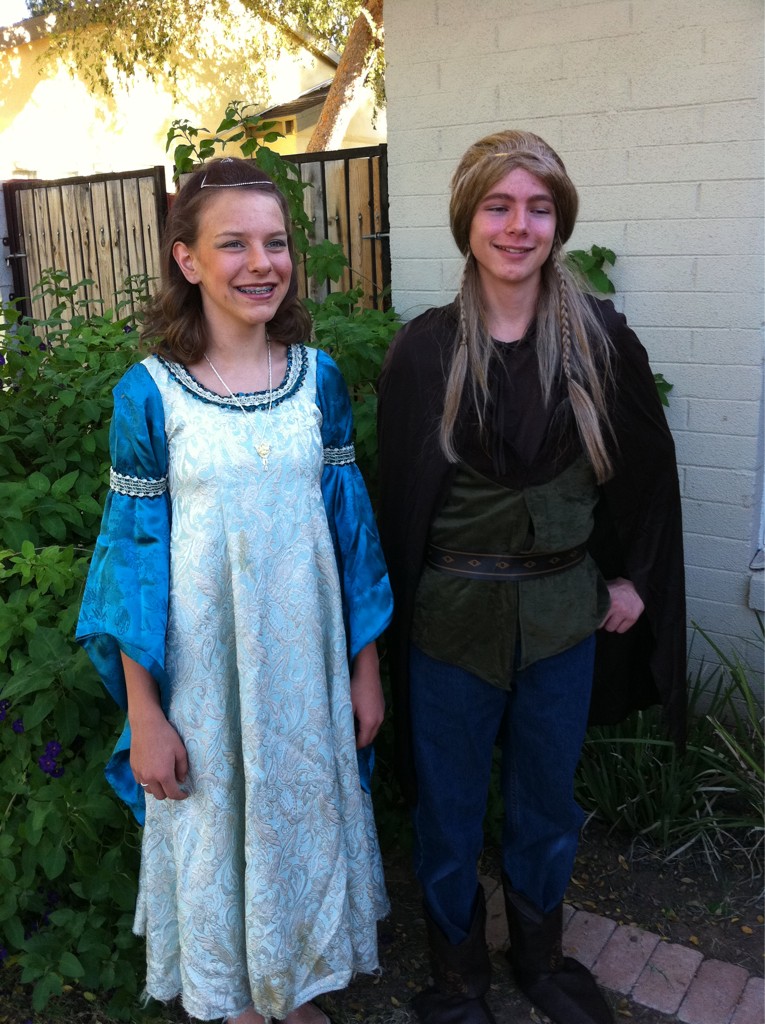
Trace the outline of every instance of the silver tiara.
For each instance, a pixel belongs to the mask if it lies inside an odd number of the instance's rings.
[[[229,157],[210,165],[204,176],[200,188],[219,188],[248,186],[269,189],[276,189],[275,184],[271,180],[261,181],[219,182],[208,182],[208,176],[215,175],[216,169],[223,169],[226,164],[233,163],[233,158]]]

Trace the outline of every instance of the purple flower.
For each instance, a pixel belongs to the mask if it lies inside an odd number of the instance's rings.
[[[2,964],[4,960],[8,957],[8,950],[4,947],[0,947],[0,964]]]
[[[0,366],[6,365],[6,360],[3,354],[1,352],[0,354]]]
[[[6,718],[8,709],[11,703],[10,700],[5,699],[5,700],[0,701],[0,721],[4,721]]]
[[[44,754],[38,760],[38,764],[41,770],[52,778],[60,778],[64,773],[64,767],[58,763],[56,759],[62,752],[62,746],[58,741],[52,740],[47,743]]]
[[[46,753],[38,759],[38,765],[45,774],[52,775],[54,771],[58,768],[58,764],[54,757]]]
[[[24,727],[22,719],[19,718],[13,721],[12,725],[12,729],[15,733],[20,734],[24,733]]]

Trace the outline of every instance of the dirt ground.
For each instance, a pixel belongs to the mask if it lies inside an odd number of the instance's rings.
[[[620,923],[631,923],[658,934],[670,941],[697,947],[704,956],[738,964],[753,974],[763,975],[763,875],[731,840],[724,855],[711,863],[700,850],[690,850],[678,858],[667,860],[643,844],[591,825],[584,831],[567,901],[578,907],[610,917]]]
[[[707,957],[739,964],[752,974],[763,974],[763,880],[733,844],[713,869],[703,856],[690,852],[668,863],[645,847],[591,824],[585,829],[567,901],[575,906],[656,932],[668,940],[696,947]],[[358,977],[345,992],[328,995],[320,1001],[336,1024],[411,1024],[415,1019],[408,1006],[412,995],[428,983],[429,968],[419,893],[411,872],[405,837],[400,846],[385,849],[386,876],[393,909],[389,918],[380,924],[381,975],[374,978]],[[44,1014],[34,1014],[13,970],[0,969],[0,1024],[111,1024],[109,1018],[75,992],[51,1004]],[[499,1024],[536,1024],[541,1020],[514,987],[503,956],[494,956],[494,981],[488,998]],[[673,1019],[615,996],[611,1000],[617,1021],[632,1021],[638,1024],[667,1024]],[[156,1009],[153,1021],[171,1024],[188,1020],[180,1009]],[[497,876],[497,854],[488,850],[481,866],[482,874]]]

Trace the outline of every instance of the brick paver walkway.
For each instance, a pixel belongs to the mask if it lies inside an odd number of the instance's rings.
[[[659,936],[632,926],[619,925],[606,917],[564,906],[564,953],[575,957],[591,969],[601,986],[626,996],[634,1002],[674,1017],[683,1024],[762,1024],[765,1019],[765,981],[739,966],[705,958],[695,949],[661,940]],[[502,888],[495,879],[483,876],[482,881],[487,897],[487,937],[491,950],[504,949],[508,940]]]

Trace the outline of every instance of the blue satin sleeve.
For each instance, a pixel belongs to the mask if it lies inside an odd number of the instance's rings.
[[[168,707],[169,684],[165,670],[165,647],[169,586],[170,503],[167,488],[167,454],[162,401],[155,384],[145,366],[138,364],[129,370],[114,389],[114,409],[110,432],[111,484],[83,596],[76,637],[88,653],[109,693],[123,710],[127,710],[127,698],[121,651],[145,668],[158,683],[163,707]],[[116,792],[129,805],[140,822],[144,819],[144,798],[129,766],[130,732],[127,724],[105,771]]]
[[[317,402],[322,414],[322,438],[325,451],[325,464],[322,477],[322,491],[339,570],[350,659],[384,632],[392,617],[393,599],[374,515],[362,476],[352,456],[353,423],[351,405],[346,385],[335,363],[327,353],[319,350],[317,365]]]

